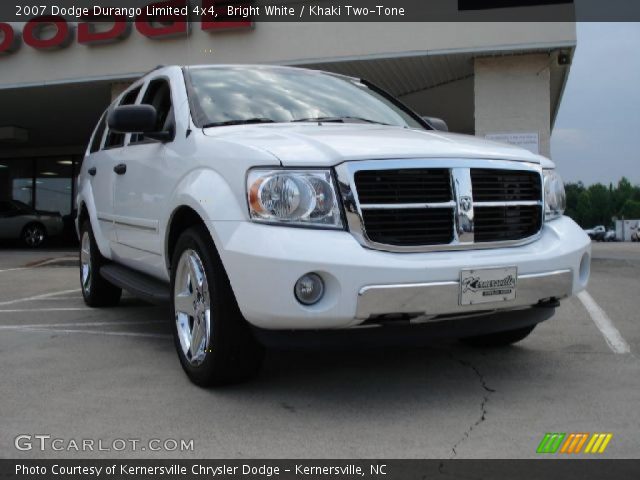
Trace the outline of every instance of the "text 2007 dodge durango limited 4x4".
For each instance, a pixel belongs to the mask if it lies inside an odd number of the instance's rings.
[[[117,304],[124,289],[149,301],[170,304],[170,316],[180,363],[192,381],[202,386],[244,380],[258,370],[265,345],[288,344],[308,345],[418,342],[447,336],[482,345],[507,345],[525,338],[537,324],[551,317],[561,300],[586,288],[590,270],[590,240],[572,220],[564,216],[564,187],[550,160],[515,147],[448,132],[442,120],[422,118],[380,88],[364,80],[310,70],[270,66],[174,66],[155,69],[124,91],[104,114],[94,132],[79,176],[77,225],[81,241],[81,280],[84,299],[92,308]]]

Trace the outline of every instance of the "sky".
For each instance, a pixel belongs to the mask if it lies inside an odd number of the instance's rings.
[[[606,184],[617,182],[624,175],[634,184],[640,184],[640,23],[577,23],[578,42],[569,77],[552,135],[551,155],[565,182],[583,181],[587,185],[599,182]]]

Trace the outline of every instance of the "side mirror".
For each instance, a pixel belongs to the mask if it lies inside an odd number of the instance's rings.
[[[447,123],[442,119],[434,117],[424,116],[421,118],[435,130],[441,131],[448,132],[449,130]]]
[[[150,105],[128,105],[124,106],[119,106],[113,109],[109,114],[107,120],[108,126],[110,130],[120,133],[148,133],[154,131],[157,123],[157,113],[155,108]]]
[[[132,133],[143,134],[145,137],[165,142],[173,140],[175,133],[173,129],[166,131],[156,131],[157,117],[157,110],[151,105],[126,105],[114,108],[108,115],[107,122],[109,129],[119,133]]]

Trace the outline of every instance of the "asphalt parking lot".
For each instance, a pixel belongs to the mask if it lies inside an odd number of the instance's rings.
[[[79,289],[76,261],[73,252],[0,250],[0,458],[127,458],[132,457],[211,458],[532,458],[545,432],[610,432],[614,436],[603,456],[607,458],[639,458],[640,445],[640,244],[595,244],[589,295],[565,301],[552,320],[538,327],[530,337],[518,345],[503,350],[473,349],[454,343],[417,349],[325,352],[269,352],[261,376],[250,383],[214,390],[203,390],[191,384],[181,370],[169,333],[166,309],[148,305],[126,295],[118,308],[91,310],[84,306]],[[78,452],[66,448],[68,439],[101,439],[110,447],[113,439],[178,439],[193,440],[192,452],[135,450]],[[20,435],[44,434],[65,440],[63,451],[17,450],[13,441]]]

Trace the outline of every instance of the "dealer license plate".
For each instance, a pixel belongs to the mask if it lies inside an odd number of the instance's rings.
[[[460,288],[459,301],[460,305],[472,305],[489,303],[504,302],[516,299],[517,277],[517,267],[513,266],[511,267],[485,269],[465,269],[460,272]]]

